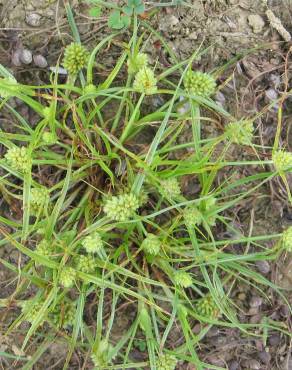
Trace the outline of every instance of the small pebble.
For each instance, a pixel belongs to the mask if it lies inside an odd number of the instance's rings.
[[[31,51],[27,49],[23,49],[20,53],[20,61],[25,64],[30,64],[32,61],[32,55]]]
[[[238,295],[238,299],[242,301],[244,301],[246,298],[246,294],[244,293],[239,293]]]
[[[269,273],[270,271],[270,266],[268,262],[266,261],[256,261],[256,263],[255,263],[258,270],[260,272],[265,275]]]
[[[21,52],[22,51],[18,49],[13,52],[11,57],[11,61],[14,66],[21,66],[20,56]]]
[[[271,101],[276,100],[278,97],[278,93],[275,89],[271,88],[269,90],[268,88],[265,92],[266,97]]]
[[[281,339],[279,335],[275,334],[274,334],[270,336],[268,340],[270,345],[272,346],[276,346],[280,343]]]
[[[282,306],[280,311],[282,316],[285,317],[289,317],[290,313],[290,311],[288,305],[287,306],[286,304]]]
[[[26,23],[30,26],[35,27],[39,27],[41,23],[41,15],[40,15],[36,13],[31,13],[26,16]]]
[[[253,296],[250,301],[250,307],[255,308],[255,307],[259,307],[261,306],[263,302],[262,298],[255,296]]]
[[[36,66],[40,68],[46,68],[48,66],[48,62],[47,62],[46,58],[39,54],[33,56],[33,60]]]
[[[252,15],[249,15],[248,20],[249,24],[252,28],[254,33],[256,34],[261,33],[265,25],[265,23],[263,19],[260,15],[256,14]]]
[[[231,361],[228,367],[228,370],[238,370],[239,368],[239,363],[236,361]]]
[[[253,359],[249,360],[247,360],[242,363],[244,367],[245,368],[251,370],[259,370],[261,369],[261,365],[257,360]]]
[[[260,351],[258,355],[260,360],[265,364],[269,364],[271,360],[271,356],[270,353],[269,353],[265,351]]]

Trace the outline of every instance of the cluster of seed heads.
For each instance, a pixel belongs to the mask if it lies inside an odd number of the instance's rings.
[[[216,87],[216,83],[214,77],[209,74],[198,71],[194,71],[190,70],[186,72],[184,80],[184,85],[187,91],[192,94],[206,98],[212,95],[215,91]]]
[[[201,224],[203,219],[202,213],[200,211],[197,207],[193,206],[194,207],[190,207],[184,210],[183,214],[185,223],[188,228],[193,228]]]
[[[279,151],[275,151],[272,155],[272,160],[276,171],[280,172],[280,173],[285,171],[292,167],[292,153],[284,151],[285,150],[277,150]]]
[[[36,252],[41,255],[45,256],[49,256],[52,255],[53,251],[53,244],[49,241],[45,239],[43,239],[37,244],[36,248]]]
[[[157,360],[157,370],[175,370],[177,364],[177,360],[176,357],[170,354],[162,354],[164,355],[160,355]]]
[[[60,283],[63,287],[67,288],[71,288],[73,286],[76,276],[76,272],[74,268],[70,267],[67,267],[63,268],[60,274]]]
[[[143,250],[146,254],[152,255],[154,256],[159,254],[161,247],[161,242],[159,238],[159,237],[154,234],[150,233],[148,233],[147,236],[142,242],[141,246]]]
[[[98,347],[92,352],[91,357],[92,360],[94,364],[98,369],[101,368],[102,368],[108,364],[109,360],[109,352],[111,348],[111,346],[108,342],[108,341],[104,339],[100,341]]]
[[[292,252],[292,226],[290,226],[283,232],[282,239],[282,244],[283,248],[289,252]]]
[[[59,328],[67,328],[74,325],[74,322],[76,314],[76,306],[74,302],[66,302],[63,304],[57,304],[51,312],[50,311],[49,317],[52,322]]]
[[[127,62],[128,68],[128,73],[131,74],[135,74],[140,70],[148,66],[148,58],[147,54],[143,53],[138,53],[134,56],[129,58]]]
[[[175,178],[171,178],[169,179],[163,180],[161,183],[161,189],[160,191],[162,196],[170,199],[174,199],[181,195],[181,190],[180,185],[177,179]]]
[[[128,194],[124,194],[112,197],[105,202],[104,209],[105,214],[111,219],[120,222],[124,222],[132,218],[139,207],[139,200],[136,195],[130,193]]]
[[[39,187],[41,188],[35,188],[31,189],[30,194],[30,200],[31,214],[33,215],[37,215],[41,214],[44,209],[44,207],[48,206],[49,200],[50,199],[48,190],[44,187]]]
[[[31,323],[33,323],[37,318],[41,309],[42,309],[43,303],[41,302],[33,302],[33,300],[27,300],[22,303],[22,312],[25,316],[26,314],[26,320]],[[43,317],[40,323],[40,325],[44,323],[45,317]]]
[[[228,124],[225,130],[227,136],[229,140],[233,143],[243,145],[250,145],[252,141],[254,132],[253,122],[249,120],[240,120],[242,121],[231,122]]]
[[[195,306],[196,311],[199,315],[208,319],[215,319],[218,315],[219,311],[218,308],[211,295],[206,295],[206,296],[198,300]]]
[[[26,147],[14,147],[9,149],[5,155],[6,160],[9,165],[10,165],[12,169],[19,171],[23,173],[29,173],[31,169],[32,164],[32,160],[31,156]]]
[[[174,283],[183,288],[187,288],[191,286],[193,282],[190,274],[184,271],[179,271],[174,274]]]
[[[81,243],[83,247],[86,251],[88,253],[96,253],[101,250],[103,246],[103,242],[101,237],[99,233],[97,232],[95,232],[87,236],[83,239]]]
[[[45,131],[42,135],[42,140],[45,145],[52,145],[56,143],[57,141],[57,137],[54,133],[47,131]]]
[[[80,255],[77,259],[77,269],[85,273],[86,273],[90,274],[94,272],[96,268],[96,262],[95,258],[91,255],[86,256],[84,255]]]
[[[72,75],[76,75],[80,70],[86,66],[88,59],[89,55],[88,52],[84,46],[78,43],[77,43],[72,42],[74,43],[72,43],[66,47],[63,60],[63,64],[64,68],[68,71],[68,73]]]
[[[134,89],[141,93],[143,93],[146,95],[151,95],[156,93],[157,91],[157,80],[155,77],[153,70],[148,67],[144,67],[138,71],[135,77],[134,83],[133,85]]]

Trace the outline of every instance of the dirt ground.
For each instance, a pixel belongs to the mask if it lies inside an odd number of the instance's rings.
[[[209,50],[194,64],[203,71],[217,71],[233,58],[251,49],[258,48],[256,52],[247,55],[221,74],[222,82],[228,80],[216,95],[216,101],[236,116],[256,115],[271,101],[279,97],[283,89],[287,53],[292,44],[284,40],[277,30],[271,27],[265,14],[265,2],[260,0],[192,0],[193,8],[175,7],[165,7],[147,21],[162,34],[179,61],[187,58],[201,45]],[[62,0],[0,0],[0,62],[14,73],[18,80],[35,84],[42,83],[48,79],[51,67],[55,65],[60,55],[60,51],[71,39]],[[200,357],[207,363],[233,370],[245,369],[252,370],[292,370],[291,344],[288,338],[276,331],[267,333],[267,338],[243,335],[239,330],[213,327],[202,342]],[[230,215],[243,231],[248,230],[252,218],[254,234],[277,233],[292,223],[292,210],[286,200],[285,190],[279,181],[268,185],[264,193],[254,199],[252,204],[243,203],[237,213]],[[271,291],[266,292],[271,303],[264,302],[257,292],[243,283],[234,292],[232,298],[240,309],[240,320],[245,323],[259,323],[266,318],[291,329],[291,318],[287,306]],[[88,16],[88,5],[83,1],[72,1],[82,39],[89,49],[109,33],[106,14],[97,20]],[[292,290],[292,261],[284,257],[274,263],[264,262],[257,264],[258,271],[284,288]],[[61,364],[66,355],[66,343],[59,340],[53,343],[34,369],[62,368]],[[277,114],[271,109],[257,119],[259,135],[262,145],[271,145],[276,130]],[[292,0],[275,0],[268,2],[269,7],[280,18],[285,29],[292,34]],[[145,48],[154,63],[158,61],[158,68],[170,65],[171,57],[162,47],[158,39],[152,36]],[[282,140],[286,143],[288,150],[292,151],[292,98],[285,103]],[[102,78],[113,65],[120,50],[117,45],[113,45],[100,56],[101,71],[98,77]],[[5,298],[13,292],[15,285],[10,272],[0,264],[0,298]],[[8,351],[17,354],[23,337],[11,336],[5,337],[0,335],[0,351]],[[18,251],[0,247],[0,256],[15,264],[18,260]],[[2,321],[3,333],[14,317],[13,310],[0,312],[0,326]],[[215,135],[222,129],[215,125],[204,128],[204,135]],[[81,369],[77,353],[71,365],[71,369]],[[234,156],[244,159],[249,153],[234,152]],[[244,176],[251,170],[243,167],[237,176]],[[1,368],[14,369],[13,365],[4,362]],[[178,365],[179,369],[196,370],[190,366]],[[173,342],[179,341],[179,333],[173,332]],[[121,318],[120,325],[127,325],[128,321]],[[128,35],[126,31],[119,39],[127,39]],[[145,3],[149,9],[154,2],[149,1]],[[230,174],[223,172],[222,177]],[[27,114],[24,107],[19,107]]]

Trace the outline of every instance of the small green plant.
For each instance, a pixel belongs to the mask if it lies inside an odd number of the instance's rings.
[[[109,27],[113,29],[119,30],[130,26],[131,22],[131,18],[134,14],[137,15],[141,14],[145,11],[145,7],[143,1],[141,0],[128,0],[126,5],[123,7],[121,11],[117,9],[113,11],[112,12],[109,17],[108,24]]]
[[[117,33],[109,35],[88,52],[80,40],[69,2],[64,2],[75,42],[66,48],[63,63],[70,75],[65,84],[54,71],[45,85],[21,85],[0,65],[0,112],[10,122],[9,132],[1,131],[0,186],[1,193],[0,246],[9,252],[17,249],[22,258],[15,262],[4,254],[0,260],[11,275],[11,287],[16,289],[0,300],[0,307],[8,316],[4,331],[24,338],[22,346],[26,356],[24,368],[37,368],[39,359],[48,350],[48,343],[61,337],[69,346],[58,366],[65,369],[77,366],[71,359],[75,352],[82,358],[82,367],[105,370],[129,368],[170,370],[191,366],[199,370],[210,367],[202,350],[201,342],[213,324],[224,328],[238,328],[246,339],[249,332],[254,336],[265,335],[268,329],[277,330],[275,322],[264,321],[259,325],[240,321],[236,316],[237,304],[231,302],[242,282],[264,296],[278,293],[278,298],[286,302],[283,292],[265,275],[258,273],[257,261],[276,260],[282,251],[291,252],[291,227],[282,233],[261,235],[246,215],[250,203],[268,198],[267,185],[279,178],[285,180],[292,167],[291,153],[280,148],[281,121],[273,148],[262,144],[257,135],[257,117],[250,119],[235,117],[212,99],[216,89],[215,75],[222,82],[226,77],[222,71],[230,66],[231,62],[210,74],[189,69],[208,50],[196,50],[191,58],[176,62],[174,57],[167,68],[157,61],[155,67],[145,52],[147,40],[159,37],[170,55],[171,50],[161,36],[143,21],[143,31],[136,15],[145,10],[142,1],[128,1],[124,10],[114,3],[95,0],[94,5],[117,10],[116,28],[129,26],[129,32],[123,34],[123,43]],[[120,55],[112,69],[106,68],[100,72],[101,57],[96,71],[97,54],[104,50],[109,54],[113,44],[115,56],[120,46]],[[15,95],[35,118],[34,126],[10,101]],[[291,336],[286,327],[280,326],[281,336]],[[179,348],[174,348],[176,332],[179,336]],[[29,321],[29,331],[19,323]],[[281,144],[288,147],[283,134]],[[216,130],[210,130],[211,124],[216,124]],[[142,352],[137,361],[137,349]],[[286,181],[287,196],[290,184]],[[21,355],[16,361],[25,361]]]

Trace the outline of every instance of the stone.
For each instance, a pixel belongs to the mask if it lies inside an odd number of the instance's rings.
[[[249,15],[248,20],[249,25],[250,25],[253,30],[254,33],[257,34],[261,33],[265,25],[265,23],[263,19],[260,15],[256,14],[252,15]]]

